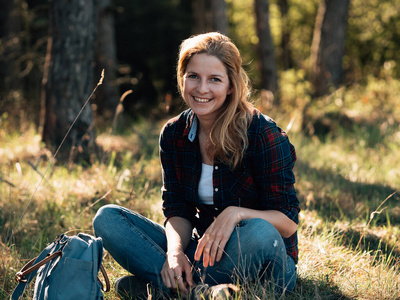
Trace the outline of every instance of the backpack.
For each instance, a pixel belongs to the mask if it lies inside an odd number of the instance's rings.
[[[16,279],[19,283],[16,287],[11,297],[12,300],[18,300],[23,293],[27,284],[30,283],[37,273],[33,299],[36,300],[45,300],[52,299],[63,300],[68,299],[81,300],[92,300],[103,299],[103,295],[102,291],[110,291],[110,283],[104,268],[101,263],[103,251],[103,246],[101,238],[96,238],[88,234],[80,233],[78,235],[69,237],[65,234],[60,235],[56,240],[44,249],[39,256],[33,259],[24,266],[16,275]],[[97,277],[100,268],[106,283],[106,287],[104,290],[103,285]]]

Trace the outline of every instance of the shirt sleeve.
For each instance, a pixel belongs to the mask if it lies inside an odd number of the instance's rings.
[[[169,218],[176,216],[182,217],[192,222],[192,219],[195,214],[195,208],[186,201],[183,187],[180,180],[182,175],[181,169],[178,165],[175,157],[177,154],[175,147],[175,142],[174,135],[175,127],[173,124],[167,123],[162,130],[160,134],[159,145],[159,151],[162,169],[162,175],[163,185],[161,190],[163,203],[162,204],[163,211],[165,218],[165,224]]]
[[[296,154],[294,146],[290,143],[287,134],[280,128],[276,124],[273,120],[260,114],[258,128],[254,130],[252,138],[254,143],[253,158],[253,167],[255,180],[261,191],[261,208],[267,210],[277,210],[283,213],[296,223],[298,223],[299,203],[294,186],[295,178],[293,171],[294,164],[296,160]]]

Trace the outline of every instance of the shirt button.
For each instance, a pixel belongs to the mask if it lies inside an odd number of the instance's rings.
[[[218,170],[218,166],[215,166],[215,170]]]
[[[218,192],[219,189],[217,188],[215,188],[215,192]]]
[[[218,209],[219,208],[215,207],[215,210],[218,211]]]

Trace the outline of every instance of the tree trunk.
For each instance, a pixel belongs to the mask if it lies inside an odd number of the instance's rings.
[[[259,40],[258,49],[260,63],[261,75],[261,89],[266,91],[270,93],[275,93],[278,87],[277,80],[277,74],[275,58],[274,47],[272,36],[270,31],[269,20],[269,4],[268,0],[255,0],[256,26]]]
[[[208,15],[206,5],[206,1],[204,0],[193,0],[192,5],[193,13],[194,25],[193,32],[194,34],[198,34],[206,32],[208,27],[207,16]]]
[[[287,70],[293,67],[293,61],[291,52],[290,47],[290,33],[288,25],[288,11],[289,9],[288,0],[279,0],[279,4],[281,15],[281,56],[282,66],[284,70]]]
[[[22,14],[24,1],[20,0],[8,1],[2,0],[4,1],[0,1],[0,100],[0,112],[9,110],[7,105],[15,104],[12,95],[14,91],[20,91],[22,88],[22,81],[19,77],[21,70],[18,60],[22,55],[21,39],[22,35]]]
[[[347,20],[349,5],[349,0],[322,0],[320,4],[315,24],[310,60],[314,91],[315,95],[318,96],[328,93],[331,88],[336,88],[341,82],[343,75],[342,63],[345,47],[345,39],[347,24]]]
[[[96,13],[95,0],[71,1],[53,0],[50,7],[51,29],[51,43],[48,67],[48,77],[45,83],[45,118],[42,139],[49,146],[59,146],[68,130],[94,88],[93,83],[94,46],[96,26]],[[92,111],[89,103],[83,111],[66,138],[60,154],[74,154],[80,153],[85,160],[89,159],[90,149],[94,144],[94,133],[92,123]]]
[[[212,0],[211,3],[212,18],[212,22],[213,30],[221,33],[227,35],[228,33],[228,24],[226,3],[225,0]]]
[[[115,35],[114,26],[114,18],[112,10],[112,0],[97,0],[97,12],[98,16],[96,41],[95,46],[95,62],[96,60],[95,74],[99,75],[104,68],[105,72],[105,75],[102,86],[97,93],[94,101],[97,107],[96,112],[97,117],[103,117],[107,120],[111,120],[119,103],[119,99],[116,78],[117,68]]]

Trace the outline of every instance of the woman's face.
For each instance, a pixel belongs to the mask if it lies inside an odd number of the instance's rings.
[[[203,53],[201,54],[196,54],[192,57],[187,65],[185,73],[183,77],[183,96],[186,102],[189,106],[199,118],[200,120],[211,119],[215,120],[217,115],[218,109],[222,106],[226,99],[226,98],[231,92],[230,84],[226,69],[223,63],[217,58],[217,57]]]

